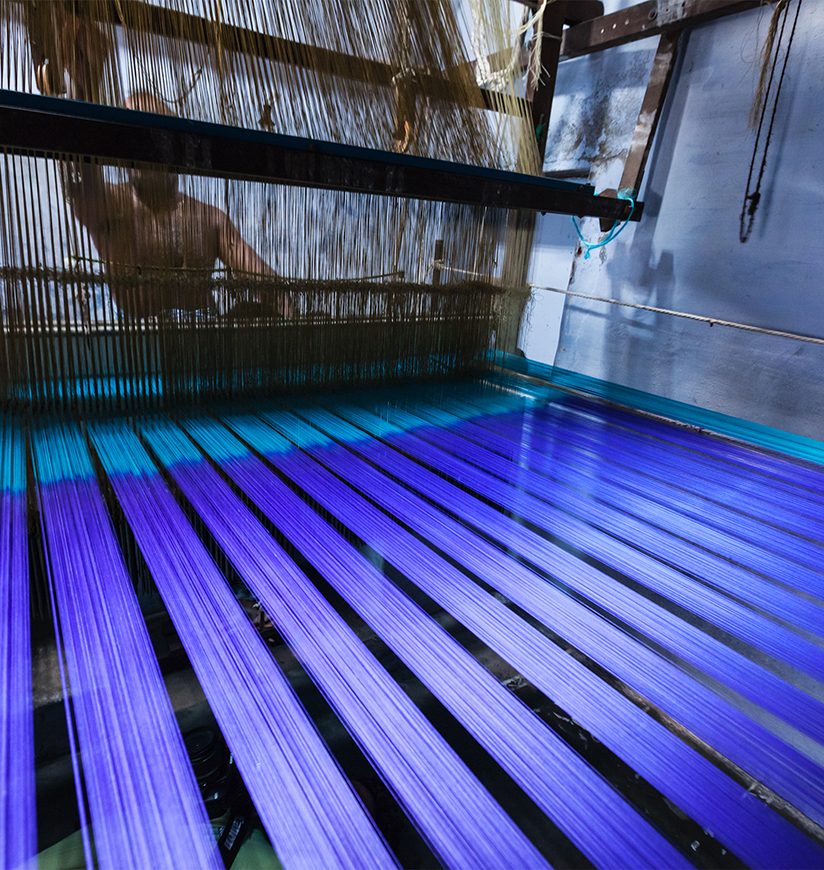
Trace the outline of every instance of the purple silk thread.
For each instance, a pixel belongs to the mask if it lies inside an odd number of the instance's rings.
[[[733,531],[754,529],[753,520],[792,534],[786,540],[810,539],[815,543],[808,552],[820,556],[816,549],[824,543],[824,518],[821,499],[812,492],[787,485],[744,468],[713,461],[700,449],[678,449],[684,446],[672,440],[679,429],[661,424],[648,434],[628,424],[609,423],[594,411],[559,403],[537,404],[519,399],[493,404],[481,397],[456,395],[447,399],[447,406],[466,422],[506,434],[518,429],[520,439],[531,429],[532,435],[552,433],[553,441],[596,452],[598,461],[608,459],[607,470],[614,464],[638,477],[663,485],[674,505],[680,503],[682,510],[697,509],[699,520],[725,517],[727,521],[718,526]],[[448,422],[449,413],[416,400],[411,409],[438,416],[437,423]],[[821,561],[812,555],[813,567]],[[795,464],[785,460],[785,464],[794,468]],[[713,440],[705,437],[704,442],[713,444]]]
[[[644,435],[667,441],[680,448],[698,453],[712,460],[714,468],[718,471],[729,469],[745,472],[745,476],[756,475],[767,486],[780,486],[783,490],[797,498],[811,497],[814,502],[820,504],[820,494],[824,489],[824,470],[819,466],[809,465],[759,450],[744,444],[738,444],[696,433],[685,427],[669,425],[612,407],[575,398],[568,402],[570,407],[581,408],[587,413],[610,424],[630,428]]]
[[[645,497],[650,497],[649,485],[660,487],[661,497],[674,505],[692,506],[693,516],[698,517],[700,504],[704,515],[711,514],[717,509],[686,487],[703,492],[711,485],[708,481],[697,482],[692,475],[683,476],[680,464],[655,464],[646,453],[636,452],[632,443],[626,443],[617,451],[614,445],[587,435],[578,426],[555,421],[529,426],[527,417],[507,414],[503,417],[464,421],[456,428],[468,439],[509,458],[516,459],[527,468],[566,483],[587,485],[583,471],[590,469],[593,478],[587,486],[602,498],[600,481],[604,479]],[[717,595],[715,590],[733,595],[750,605],[811,633],[822,633],[822,608],[791,590],[670,533],[659,557],[701,579],[703,584],[696,586],[687,575],[679,581],[678,601],[706,618],[734,632],[739,624],[746,638],[770,652],[780,643],[789,661],[807,646],[796,634],[763,618],[752,619],[752,610],[742,610],[727,594]],[[772,527],[762,526],[765,536],[776,534]],[[610,523],[609,531],[615,535],[615,527]],[[636,537],[630,542],[637,547]]]
[[[763,771],[801,805],[822,811],[819,769],[670,664],[513,560],[502,561],[501,551],[384,476],[347,451],[329,447],[314,451],[320,460],[434,542],[492,586],[653,700],[705,739],[760,777]],[[744,799],[744,792],[701,758],[689,752],[681,762],[672,759],[687,748],[664,728],[656,739],[657,726],[632,705],[633,713],[619,713],[626,700],[583,669],[560,682],[560,689],[582,683],[588,686],[585,698],[598,698],[598,704],[580,706],[581,696],[563,696],[559,703],[661,790],[706,825],[742,857],[756,864],[774,862],[791,841],[810,864],[820,860],[820,854],[801,836],[754,798]],[[352,449],[374,457],[395,456],[399,461],[392,471],[402,476],[404,463],[411,469],[404,482],[409,486],[424,487],[429,495],[449,506],[460,516],[477,522],[478,502],[381,444],[364,440],[350,443]],[[494,511],[482,521],[486,531],[497,535],[508,527]],[[615,725],[623,715],[639,716],[638,722],[616,734]],[[308,472],[303,465],[288,472],[301,482]],[[557,666],[577,667],[574,660],[562,656]],[[279,414],[269,419],[278,427],[288,415]],[[708,780],[693,792],[699,773]],[[316,426],[323,416],[311,414]],[[683,770],[684,780],[675,774]],[[527,532],[515,523],[514,529]]]
[[[289,539],[434,694],[593,862],[599,865],[631,864],[674,867],[685,863],[683,858],[665,841],[595,772],[421,609],[349,544],[349,543],[257,458],[243,455],[221,462],[225,471]],[[231,450],[242,455],[244,448],[226,429],[213,422],[192,421],[183,424],[208,453],[225,450],[231,438]],[[250,419],[228,418],[225,423],[252,443],[256,432],[269,428]]]
[[[536,428],[542,433],[549,433],[568,444],[596,450],[598,459],[607,458],[621,469],[659,486],[666,501],[688,514],[698,513],[699,519],[705,518],[746,538],[756,531],[756,543],[760,542],[760,530],[765,525],[790,534],[785,539],[802,547],[814,568],[822,562],[821,542],[824,537],[824,517],[819,503],[817,516],[796,511],[797,501],[756,478],[709,470],[706,464],[691,455],[619,428],[608,427],[573,410],[548,407],[536,410],[532,416]],[[788,545],[787,551],[791,558],[797,558],[797,553]],[[816,540],[816,544],[808,544],[806,539]],[[511,422],[518,426],[517,419],[510,418]]]
[[[16,423],[0,417],[0,789],[0,865],[13,868],[31,866],[36,850],[36,824],[30,623],[24,439]]]
[[[136,435],[123,426],[95,427],[92,439],[141,550],[280,860],[288,867],[358,867],[385,868],[395,866],[395,862],[268,649],[154,466]]]
[[[397,452],[373,443],[369,450],[380,452],[380,461],[392,470],[399,469],[415,487],[428,481],[439,499],[456,511],[468,501],[484,529],[494,530],[494,536],[539,567],[551,565],[550,573],[656,641],[669,647],[680,657],[691,657],[701,671],[718,673],[717,650],[721,651],[724,678],[734,689],[753,695],[766,706],[773,706],[773,698],[765,691],[758,695],[758,686],[765,683],[799,706],[780,710],[782,717],[814,731],[821,726],[816,712],[808,722],[804,719],[803,710],[817,710],[818,704],[811,698],[675,617],[622,584],[607,579],[603,574],[522,525],[455,487],[450,487],[443,478]],[[415,436],[403,435],[392,441],[464,485],[487,498],[491,496],[510,510],[533,519],[536,525],[552,529],[552,533],[572,541],[585,552],[592,552],[632,576],[642,574],[653,583],[655,566],[643,553],[635,554],[601,533],[528,496],[511,484],[507,484]],[[377,425],[376,419],[361,411],[346,411],[365,426]],[[451,444],[449,433],[439,433],[446,447]],[[666,573],[666,567],[658,565],[659,572]],[[787,729],[778,721],[773,727]]]
[[[824,549],[811,541],[722,507],[694,499],[685,507],[683,496],[680,502],[671,495],[671,484],[695,479],[688,471],[689,458],[678,458],[667,468],[665,482],[644,482],[639,491],[623,492],[610,481],[609,466],[598,466],[599,488],[605,498],[621,509],[634,514],[650,524],[650,533],[657,526],[670,530],[688,540],[698,540],[703,547],[749,569],[781,582],[792,588],[800,588],[820,597],[824,578]],[[812,538],[820,532],[810,519],[800,519],[792,524],[803,535]],[[626,445],[624,441],[611,439],[599,446],[613,457],[621,455]],[[530,419],[531,427],[541,434],[549,430],[542,414],[537,413]],[[562,421],[583,428],[574,417],[568,415],[557,420],[559,431],[564,428]],[[776,509],[782,506],[774,493],[771,507],[763,509],[774,519]],[[753,506],[761,493],[750,493],[744,496]],[[635,461],[643,467],[647,464],[646,453],[642,452]],[[628,490],[625,476],[619,475],[624,490]],[[696,517],[696,504],[701,506]],[[569,474],[572,465],[564,470]]]
[[[610,523],[608,511],[599,509],[594,498],[573,497],[582,510],[606,515],[599,524],[590,526],[574,516],[557,509],[555,503],[573,501],[549,482],[520,468],[515,464],[450,432],[428,428],[418,434],[403,436],[403,445],[427,462],[519,514],[538,527],[569,541],[586,552],[592,552],[633,578],[648,582],[654,588],[666,588],[666,575],[646,553],[638,553],[627,544],[613,539],[602,529]],[[610,587],[610,600],[607,606],[600,581],[594,581],[580,590],[597,603],[608,607],[621,618],[649,633],[678,655],[735,691],[818,740],[824,739],[824,707],[804,692],[753,661],[623,585],[613,582]],[[771,647],[786,660],[806,652],[805,663],[808,671],[824,673],[824,651],[774,624],[766,623],[779,639]],[[680,577],[669,582],[668,593],[678,601],[678,591],[691,588],[689,578]],[[620,527],[623,517],[611,514],[612,525]],[[698,586],[695,595],[712,596],[710,591]],[[766,621],[749,612],[751,622]],[[636,534],[640,537],[646,529],[642,523],[636,523],[642,527]],[[638,625],[641,618],[647,621],[647,626]]]
[[[35,432],[33,440],[44,540],[65,659],[94,834],[97,862],[104,868],[138,867],[176,868],[194,865],[217,870],[222,866],[202,800],[106,509],[98,490],[84,442],[76,428],[56,427]]]
[[[441,859],[450,867],[545,866],[545,862],[532,845],[331,606],[205,459],[193,458],[191,442],[170,424],[150,423],[143,427],[144,435],[246,583],[263,604],[264,610]]]

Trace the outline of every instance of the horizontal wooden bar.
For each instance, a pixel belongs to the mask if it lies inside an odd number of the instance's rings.
[[[622,10],[575,25],[565,30],[561,50],[561,58],[566,59],[606,49],[655,35],[697,25],[724,16],[752,9],[765,4],[765,0],[648,0]]]
[[[319,73],[388,87],[399,70],[384,62],[345,53],[221,22],[220,29],[221,43],[225,51],[241,53],[265,59],[282,59],[290,65],[310,69]],[[193,14],[155,5],[144,0],[130,0],[126,3],[112,0],[107,6],[79,4],[77,8],[82,14],[105,13],[107,21],[145,30],[160,35],[204,42],[213,37],[216,25],[213,21]],[[415,86],[420,94],[446,100],[448,81],[442,77],[420,71],[415,78]],[[479,87],[477,108],[498,111],[514,105],[516,112],[529,117],[522,100],[504,103],[491,91]]]
[[[564,19],[567,24],[573,25],[600,16],[604,15],[604,5],[602,0],[554,0],[554,3],[564,7]],[[527,7],[534,11],[540,7],[540,0],[511,0],[511,1]]]
[[[630,209],[625,201],[595,195],[592,186],[463,164],[203,122],[192,121],[176,117],[0,89],[0,148],[19,153],[46,155],[80,155],[107,161],[155,163],[190,174],[254,179],[278,183],[510,209],[519,208],[573,215],[625,219]],[[641,217],[638,206],[632,219]]]

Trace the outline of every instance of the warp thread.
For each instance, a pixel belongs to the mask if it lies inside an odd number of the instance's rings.
[[[555,733],[545,727],[420,608],[413,603],[258,459],[243,455],[243,449],[237,441],[229,449],[240,456],[222,462],[222,467],[283,534],[293,542],[331,585],[365,619],[399,657],[556,824],[597,864],[608,864],[623,859],[635,862],[672,865],[680,863],[680,857],[586,763],[580,763]],[[227,448],[227,438],[233,437],[218,425],[196,423],[184,425],[216,460]],[[227,418],[227,425],[259,449],[261,426]],[[556,770],[560,780],[577,784],[573,793],[559,793],[557,782],[548,783],[541,771]],[[631,846],[619,841],[622,833],[631,830]],[[597,836],[592,836],[591,821],[596,820]]]
[[[145,438],[210,531],[275,626],[438,855],[450,866],[496,867],[511,859],[522,866],[543,866],[543,860],[534,847],[323,596],[216,471],[181,432],[169,424],[151,423],[141,426]]]
[[[33,433],[33,450],[59,656],[65,658],[64,702],[69,720],[70,734],[77,729],[77,745],[72,747],[78,803],[82,813],[87,799],[94,832],[94,852],[100,867],[184,867],[194,862],[200,867],[218,869],[222,865],[202,800],[131,583],[79,429],[67,425],[40,428]],[[83,825],[84,849],[89,867],[93,862],[88,827]],[[78,752],[82,754],[82,777],[79,773]],[[165,830],[174,831],[174,836],[159,836]]]
[[[785,789],[811,812],[821,815],[822,795],[818,793],[808,761],[710,691],[692,681],[657,655],[651,655],[620,632],[615,633],[601,620],[568,621],[580,607],[553,587],[539,581],[540,595],[525,599],[522,589],[535,585],[535,576],[510,561],[506,573],[513,581],[502,586],[501,572],[479,566],[475,554],[486,548],[482,540],[461,530],[461,523],[450,523],[442,513],[434,511],[439,521],[426,527],[426,536],[439,544],[508,597],[638,689],[714,746],[723,747],[723,753],[754,772],[758,779],[776,784],[779,791]],[[541,565],[551,564],[553,573],[565,584],[576,587],[590,571],[587,565],[452,485],[445,483],[443,478],[376,441],[347,439],[347,446],[388,470],[408,487],[419,490],[438,505],[463,518],[474,517],[473,523],[495,537],[502,545],[528,559],[534,569],[542,572]],[[384,426],[386,422],[347,408],[346,419],[355,419],[367,430]],[[349,456],[332,466],[337,474],[350,478],[350,468],[362,466]],[[401,510],[391,509],[407,523],[411,514],[408,494]],[[612,635],[607,647],[588,632],[594,630]],[[372,499],[384,491],[376,483],[365,488]],[[609,598],[604,605],[609,611],[620,605],[620,595],[616,602]],[[485,479],[482,491],[487,499],[489,488],[500,499]],[[738,853],[751,847],[745,842],[734,847]],[[734,739],[728,729],[731,720],[736,720]],[[582,624],[590,626],[582,635]],[[807,767],[808,774],[797,773]],[[615,656],[606,650],[615,648]],[[463,474],[462,486],[468,485]],[[330,462],[326,453],[322,461]],[[668,672],[662,679],[662,668]]]
[[[3,414],[0,418],[0,863],[4,867],[28,867],[37,849],[34,762],[34,728],[32,704],[32,666],[26,509],[25,446],[22,431],[17,423]]]
[[[395,863],[357,798],[277,664],[157,470],[135,433],[126,425],[93,426],[90,436],[138,543],[278,857],[287,866],[359,867],[391,868]]]

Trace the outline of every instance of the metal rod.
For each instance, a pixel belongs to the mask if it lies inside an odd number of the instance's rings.
[[[813,344],[824,345],[824,338],[763,327],[701,315],[637,303],[627,302],[607,297],[585,294],[541,285],[529,284],[532,289],[543,290],[567,296],[605,303],[660,314],[701,322],[707,323],[711,326],[720,326],[769,335],[776,337],[791,339]]]
[[[550,116],[557,77],[562,35],[564,27],[565,4],[556,1],[545,8],[541,26],[543,32],[542,36],[537,80],[530,79],[527,84],[527,95],[530,103],[541,168],[543,167],[550,120]]]

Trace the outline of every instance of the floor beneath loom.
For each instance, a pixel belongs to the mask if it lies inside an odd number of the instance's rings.
[[[76,467],[102,505],[137,594],[180,728],[221,727],[254,803],[270,759],[251,764],[206,665],[220,626],[202,615],[204,649],[194,649],[200,600],[194,549],[202,545],[295,694],[396,858],[405,866],[519,866],[544,860],[556,866],[824,866],[824,470],[521,380],[501,378],[494,382],[433,385],[210,409],[207,415],[90,422],[64,436],[74,446],[60,461],[46,423],[29,433],[29,517],[32,589],[40,615],[33,623],[39,847],[51,846],[79,825],[49,598],[56,586],[57,537],[48,535],[72,497],[62,488]],[[188,613],[153,573],[166,547],[188,579]],[[191,546],[173,528],[152,530],[150,511],[168,495],[195,531]],[[286,865],[296,861],[276,823],[258,805],[259,824]],[[308,768],[314,761],[299,744],[282,764]],[[92,828],[108,824],[89,798]],[[308,807],[326,799],[303,786]],[[70,684],[83,693],[79,671]]]

